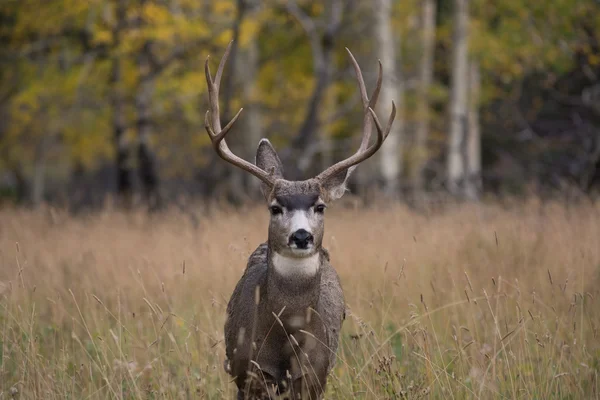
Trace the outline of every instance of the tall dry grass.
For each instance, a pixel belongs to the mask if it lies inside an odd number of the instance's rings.
[[[534,202],[506,207],[490,205],[458,207],[435,214],[417,215],[400,206],[363,210],[332,209],[328,212],[325,242],[341,279],[350,312],[344,325],[338,363],[328,383],[327,399],[449,398],[599,398],[600,355],[600,244],[600,206],[541,205]],[[214,211],[202,216],[195,225],[187,216],[176,211],[154,216],[111,212],[75,218],[53,210],[32,211],[0,210],[0,398],[86,399],[91,398],[232,398],[234,385],[222,369],[224,354],[222,332],[226,303],[251,251],[266,238],[267,211],[257,207],[244,212]]]

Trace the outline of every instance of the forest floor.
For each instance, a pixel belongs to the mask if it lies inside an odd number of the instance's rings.
[[[334,206],[327,212],[325,245],[340,276],[349,311],[343,327],[338,361],[328,383],[326,399],[461,398],[576,398],[585,399],[600,398],[600,204],[572,206],[534,202],[459,206],[420,215],[400,205],[366,209],[344,209]],[[77,217],[49,208],[36,211],[0,209],[0,398],[30,399],[161,398],[234,398],[234,385],[224,371],[223,326],[227,301],[252,251],[266,239],[268,212],[263,208],[249,208],[243,211],[213,210],[193,219],[177,210],[156,214],[107,212]]]

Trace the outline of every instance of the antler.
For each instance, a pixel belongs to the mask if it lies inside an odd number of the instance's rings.
[[[395,104],[392,100],[392,111],[385,130],[382,127],[374,110],[382,84],[382,65],[379,61],[379,70],[377,84],[369,101],[366,88],[360,67],[350,50],[346,48],[354,68],[364,108],[363,134],[360,146],[356,153],[350,157],[331,166],[316,177],[317,180],[324,181],[333,176],[346,169],[350,173],[355,169],[358,164],[372,156],[381,146],[389,134],[396,112]],[[368,148],[372,129],[371,118],[374,122],[377,130],[377,141]]]
[[[213,147],[218,155],[226,161],[250,173],[258,178],[268,185],[273,187],[275,180],[273,176],[255,165],[233,154],[224,140],[226,135],[239,116],[243,109],[242,107],[235,116],[222,129],[219,112],[219,92],[220,82],[226,62],[230,52],[233,41],[231,41],[227,47],[218,67],[217,73],[214,80],[212,78],[209,65],[209,57],[207,57],[205,64],[205,72],[208,90],[209,100],[209,109],[205,115],[205,128],[211,140]]]

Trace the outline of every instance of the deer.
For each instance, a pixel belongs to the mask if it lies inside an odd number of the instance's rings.
[[[355,72],[364,112],[362,138],[358,151],[351,156],[329,167],[315,177],[302,181],[289,181],[284,178],[283,166],[275,149],[268,139],[260,139],[254,164],[234,154],[227,145],[225,137],[242,112],[243,108],[222,128],[219,111],[219,87],[224,68],[231,49],[231,41],[221,59],[214,80],[209,69],[209,55],[205,63],[205,74],[208,88],[209,108],[205,115],[205,127],[214,150],[220,158],[258,178],[270,215],[267,242],[260,244],[248,259],[247,265],[228,302],[224,330],[225,354],[224,367],[237,386],[237,400],[270,398],[318,399],[323,397],[327,378],[335,364],[340,332],[346,313],[346,303],[338,274],[331,264],[329,253],[323,246],[325,209],[329,203],[343,197],[350,174],[359,164],[374,155],[388,136],[396,113],[394,101],[387,125],[383,128],[374,110],[382,83],[382,65],[379,61],[379,73],[375,89],[369,99],[360,67],[350,50],[346,48]],[[373,122],[377,132],[376,141],[370,145]]]

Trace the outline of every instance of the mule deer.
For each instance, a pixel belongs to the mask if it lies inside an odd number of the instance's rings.
[[[395,114],[394,103],[387,126],[383,129],[373,110],[375,106],[382,82],[382,68],[380,63],[377,85],[369,100],[358,62],[348,50],[356,75],[364,109],[363,134],[359,150],[352,156],[330,167],[314,178],[303,181],[284,180],[282,164],[274,148],[266,138],[259,142],[255,164],[245,161],[231,152],[225,141],[225,136],[239,116],[242,109],[222,129],[220,120],[218,92],[223,71],[231,46],[231,42],[221,60],[215,78],[211,76],[208,57],[205,66],[209,98],[209,109],[206,114],[205,125],[214,149],[221,158],[261,179],[261,188],[271,214],[267,242],[259,246],[250,257],[247,266],[228,303],[225,330],[226,355],[225,370],[234,377],[238,390],[238,399],[286,396],[293,399],[302,398],[318,399],[322,396],[328,374],[334,366],[340,331],[345,315],[345,302],[338,276],[330,263],[329,254],[322,246],[324,230],[324,211],[328,202],[338,199],[344,194],[348,177],[357,165],[370,157],[379,149],[389,133]],[[377,131],[377,138],[374,144],[369,145],[373,121]]]

